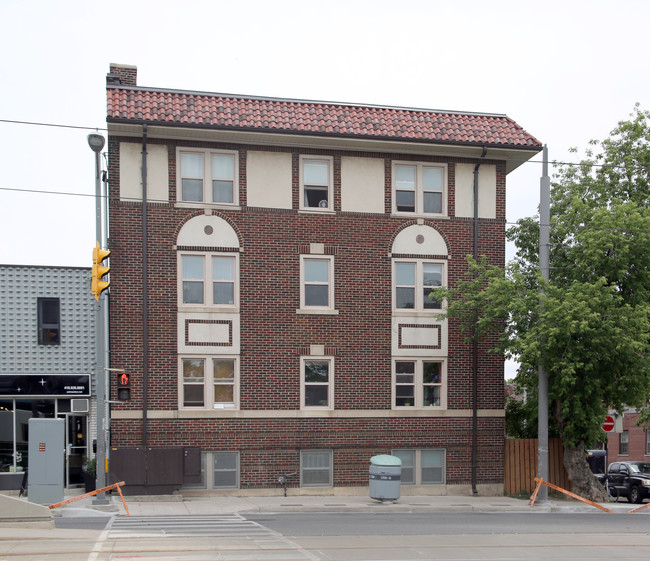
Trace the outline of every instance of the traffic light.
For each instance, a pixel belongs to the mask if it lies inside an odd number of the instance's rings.
[[[109,281],[102,280],[103,276],[109,273],[111,267],[102,266],[101,263],[110,256],[110,251],[101,249],[98,241],[93,251],[93,259],[92,274],[91,291],[97,301],[99,301],[100,294],[109,287],[110,283]]]
[[[128,401],[131,399],[130,378],[130,373],[124,372],[117,372],[117,399],[120,401]]]

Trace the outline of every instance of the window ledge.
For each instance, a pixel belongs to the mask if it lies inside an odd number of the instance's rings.
[[[339,315],[339,310],[333,309],[311,309],[301,308],[296,310],[296,314],[301,315]]]
[[[442,219],[447,220],[451,218],[446,214],[435,214],[413,213],[409,213],[405,212],[401,213],[396,212],[392,212],[390,215],[391,218],[398,218],[402,219],[407,218],[438,219]]]
[[[446,313],[446,309],[438,310],[429,310],[425,311],[410,309],[397,309],[393,311],[393,317],[418,317],[435,318]],[[446,321],[446,319],[439,319],[440,322]]]
[[[179,304],[177,310],[180,313],[209,313],[232,314],[240,314],[240,308],[238,307],[213,306],[197,305]]]
[[[320,209],[313,207],[315,208],[300,208],[298,212],[304,214],[310,214],[331,215],[336,215],[336,211],[329,209]]]
[[[189,208],[194,209],[199,208],[203,209],[230,210],[241,210],[241,206],[237,204],[213,203],[200,202],[180,201],[175,201],[175,208]]]

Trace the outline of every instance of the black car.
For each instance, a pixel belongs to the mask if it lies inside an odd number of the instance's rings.
[[[646,498],[650,498],[650,462],[630,461],[628,462],[614,462],[609,467],[607,475],[607,485],[610,495],[615,497],[624,496],[632,503],[640,503]]]

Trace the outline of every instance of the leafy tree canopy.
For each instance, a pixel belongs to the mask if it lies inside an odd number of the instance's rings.
[[[508,231],[508,237],[517,247],[517,257],[504,269],[470,261],[470,276],[453,290],[444,289],[435,298],[446,297],[449,303],[448,316],[462,319],[461,324],[471,332],[473,323],[477,320],[476,334],[497,333],[500,343],[496,350],[521,362],[516,383],[536,396],[538,366],[543,365],[549,377],[549,413],[566,447],[581,449],[603,438],[600,427],[609,406],[621,411],[625,405],[639,407],[645,404],[650,392],[650,114],[637,106],[629,121],[621,121],[607,139],[601,142],[592,141],[579,165],[557,165],[551,192],[550,257],[550,279],[546,283],[539,274],[539,217],[524,218]]]

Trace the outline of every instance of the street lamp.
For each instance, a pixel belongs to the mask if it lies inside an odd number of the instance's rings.
[[[106,428],[106,395],[105,382],[106,374],[104,370],[105,332],[104,312],[105,306],[101,305],[105,299],[97,298],[95,309],[95,331],[96,335],[95,348],[95,369],[97,414],[96,423],[97,427],[96,474],[96,489],[106,487],[106,459],[107,455]],[[100,154],[105,145],[105,139],[101,134],[92,133],[87,136],[88,145],[95,154],[95,199],[96,221],[96,242],[103,247],[101,204],[101,175]],[[109,502],[104,492],[96,495],[93,504],[108,504]]]

